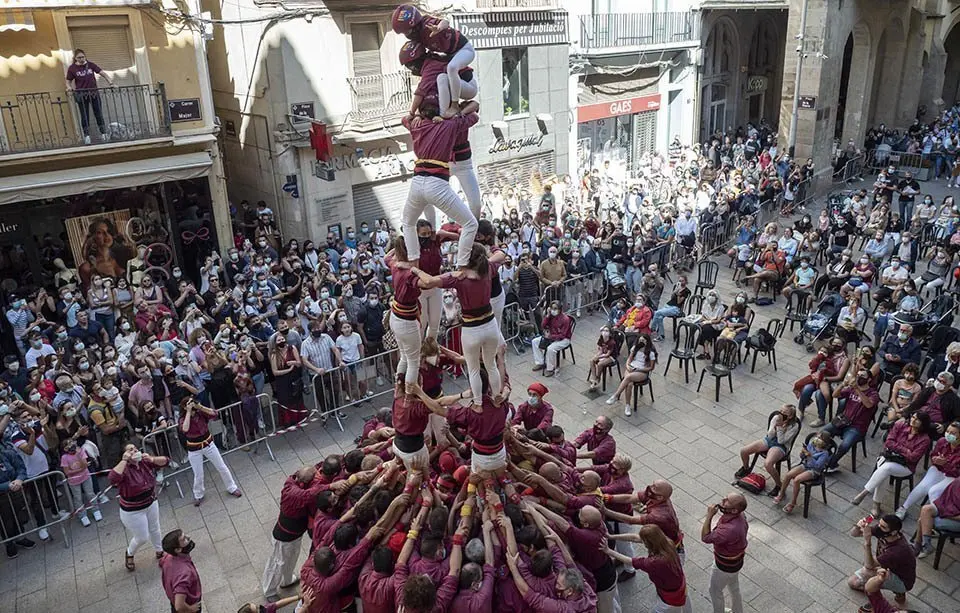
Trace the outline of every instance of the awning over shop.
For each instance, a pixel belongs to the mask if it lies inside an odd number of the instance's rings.
[[[24,201],[38,200],[111,189],[126,188],[169,181],[197,178],[208,174],[212,164],[209,152],[192,153],[59,171],[47,172],[0,178],[0,205]]]
[[[35,27],[32,12],[28,10],[6,9],[0,3],[0,32],[9,31],[35,31]]]

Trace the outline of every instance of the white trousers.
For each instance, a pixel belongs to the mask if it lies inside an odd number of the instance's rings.
[[[446,104],[448,108],[452,102],[459,102],[462,95],[462,81],[459,75],[460,71],[468,67],[474,60],[476,56],[475,50],[472,44],[468,42],[450,58],[446,72],[448,79],[448,89],[449,99]],[[441,106],[441,111],[445,110],[443,103],[443,97],[442,89],[438,89],[438,96]],[[473,92],[474,96],[478,93],[475,89]]]
[[[496,360],[497,351],[500,344],[500,331],[495,318],[479,326],[463,327],[461,334],[463,353],[467,368],[471,391],[474,399],[478,402],[482,396],[482,385],[480,375],[480,365],[482,361],[487,373],[492,396],[498,394],[501,390],[502,383]]]
[[[619,595],[618,584],[614,583],[613,587],[603,592],[597,593],[597,613],[621,613],[622,610]]]
[[[451,76],[445,72],[437,76],[436,82],[438,90],[438,104],[441,112],[446,111],[451,105],[452,100],[455,100],[451,97],[450,82]],[[469,81],[464,81],[462,77],[458,73],[454,79],[459,82],[460,90],[460,100],[472,100],[478,95],[478,85],[475,77]]]
[[[903,504],[901,508],[908,509],[922,501],[928,494],[931,501],[932,502],[939,498],[943,491],[955,478],[944,475],[936,466],[931,465],[928,469],[922,480],[913,488]]]
[[[442,288],[423,289],[420,296],[421,314],[422,321],[427,325],[422,326],[424,335],[437,339],[443,310],[442,305]]]
[[[545,353],[541,346],[544,342],[543,337],[537,337],[532,340],[532,345],[534,361],[536,365],[545,365],[546,371],[552,371],[556,369],[558,361],[559,352],[571,345],[570,339],[564,339],[552,342],[548,345]]]
[[[212,443],[203,449],[188,451],[188,458],[194,477],[193,489],[194,499],[199,501],[205,494],[203,459],[207,457],[219,474],[227,492],[232,493],[238,489],[234,479],[229,469],[226,465],[216,445]]]
[[[504,289],[499,296],[491,297],[490,303],[497,323],[498,329],[502,331],[502,324],[503,314],[506,303],[506,290]]]
[[[654,606],[651,611],[653,613],[691,613],[693,611],[690,598],[688,594],[685,604],[682,606],[672,606],[665,603],[657,596]]]
[[[507,458],[505,448],[501,448],[499,452],[493,455],[486,455],[473,452],[471,456],[471,471],[476,474],[484,471],[493,472],[506,467]]]
[[[264,597],[276,596],[280,585],[290,585],[296,576],[297,564],[301,547],[302,536],[293,541],[283,542],[271,537],[273,548],[265,567],[261,582]]]
[[[413,177],[402,217],[404,239],[410,261],[420,258],[420,248],[416,225],[419,217],[428,205],[432,205],[450,217],[461,226],[457,255],[457,266],[462,267],[467,265],[477,229],[478,221],[453,190],[448,181],[434,177],[418,176]]]
[[[890,477],[906,477],[913,473],[910,468],[894,462],[886,461],[881,457],[875,470],[864,486],[864,489],[872,493],[874,501],[878,503],[882,501]]]
[[[400,459],[404,466],[409,470],[422,470],[429,465],[429,453],[425,446],[411,453],[401,451],[394,442],[392,446],[392,450],[395,456]]]
[[[731,610],[735,613],[743,613],[743,606],[739,583],[739,572],[733,573],[729,573],[721,570],[714,565],[711,574],[709,587],[709,591],[714,613],[724,613],[725,604],[723,592],[725,588],[730,592],[731,598]]]
[[[419,376],[420,358],[422,339],[422,334],[420,323],[417,319],[409,320],[398,317],[392,312],[390,319],[390,327],[396,338],[398,349],[398,362],[396,375],[404,374],[405,384],[416,384]]]
[[[481,189],[479,185],[478,178],[474,162],[472,158],[462,161],[455,161],[451,162],[451,173],[457,180],[461,188],[467,199],[471,213],[479,220],[482,205],[481,196]]]
[[[125,528],[133,534],[127,548],[127,555],[133,556],[140,547],[149,542],[157,552],[162,551],[162,537],[159,516],[159,502],[155,500],[148,508],[132,512],[120,510],[120,519]]]

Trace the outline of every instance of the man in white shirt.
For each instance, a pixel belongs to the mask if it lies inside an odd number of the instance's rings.
[[[796,253],[799,245],[798,241],[794,238],[793,232],[791,228],[788,227],[784,229],[782,236],[778,240],[778,248],[785,253],[787,262],[791,264]]]
[[[42,336],[39,332],[35,331],[30,333],[28,338],[29,344],[29,348],[25,353],[26,366],[27,370],[38,367],[38,362],[48,355],[54,355],[56,352],[52,346],[43,342]]]
[[[300,351],[304,367],[304,375],[314,381],[314,385],[308,385],[307,389],[313,389],[318,407],[322,414],[336,406],[334,391],[335,378],[339,382],[339,372],[333,372],[342,361],[338,349],[330,336],[322,331],[322,323],[315,321],[309,325],[310,336],[300,344]],[[315,375],[321,375],[315,379]],[[322,415],[325,421],[326,416]]]
[[[889,300],[893,295],[901,290],[909,278],[909,274],[908,267],[901,264],[900,255],[895,255],[891,260],[890,265],[883,270],[881,274],[881,279],[882,287],[876,290],[875,297],[877,304]]]
[[[698,223],[697,218],[692,216],[692,212],[689,208],[685,208],[682,215],[678,217],[675,223],[675,228],[678,242],[688,249],[690,249],[695,245],[697,227]]]

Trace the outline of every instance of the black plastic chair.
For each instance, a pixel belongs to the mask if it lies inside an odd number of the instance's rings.
[[[792,466],[792,462],[791,457],[793,448],[796,440],[799,434],[799,429],[797,433],[790,441],[787,446],[787,452],[784,458],[777,462],[777,469],[779,470],[782,463],[786,461],[789,470]],[[766,458],[766,452],[755,452],[750,465],[750,471],[751,473],[761,457]],[[768,430],[774,419],[779,415],[780,411],[778,410],[769,414],[768,421]]]
[[[749,356],[749,351],[753,349],[753,357],[751,365],[751,375],[755,372],[758,355],[765,355],[776,371],[778,370],[776,359],[776,345],[766,348],[752,347],[748,345],[745,355],[745,358]],[[778,319],[772,319],[766,324],[766,329],[775,340],[780,337],[785,324]]]
[[[639,396],[643,396],[643,388],[648,387],[649,389],[652,405],[655,401],[652,383],[652,377],[653,371],[651,371],[646,379],[641,382],[633,384],[633,411],[637,412]]]
[[[801,328],[808,317],[810,312],[807,303],[807,299],[811,293],[801,290],[797,290],[792,292],[787,300],[784,329],[789,322],[790,332],[793,333],[795,324],[800,324]],[[781,328],[781,337],[783,332]]]
[[[669,370],[670,364],[674,358],[678,359],[684,370],[685,383],[689,384],[689,366],[692,362],[694,371],[697,372],[696,361],[697,347],[700,329],[698,325],[690,323],[682,320],[679,324],[678,331],[675,335],[675,347],[670,351],[664,373],[664,377]]]
[[[890,476],[889,480],[889,484],[894,486],[894,507],[895,509],[899,508],[903,482],[908,482],[911,492],[914,488],[915,484],[915,470],[910,475],[903,477]],[[932,441],[924,456],[927,460],[932,449]]]
[[[577,323],[576,317],[570,316],[572,321],[571,332],[571,343],[569,346],[562,349],[558,357],[558,361],[557,368],[559,368],[561,362],[566,356],[569,350],[570,359],[575,366],[576,362],[574,354],[572,339],[574,335]]]
[[[602,391],[606,393],[606,384],[608,373],[612,375],[612,371],[615,366],[620,380],[622,380],[623,376],[620,364],[620,354],[622,350],[625,339],[625,335],[620,330],[612,330],[613,337],[617,344],[616,354],[617,356],[614,361],[603,368],[601,372],[601,379]]]
[[[704,378],[708,373],[715,378],[715,401],[719,403],[720,391],[720,382],[722,378],[728,378],[730,392],[733,393],[732,374],[738,362],[738,344],[731,340],[720,338],[715,342],[713,360],[702,369],[697,391],[699,394]]]
[[[822,472],[819,476],[809,481],[802,483],[804,488],[803,517],[808,519],[809,506],[812,488],[816,487],[820,488],[823,501],[827,506],[826,483],[825,475]],[[818,432],[811,432],[806,437],[804,441],[803,447],[806,448],[812,438],[820,433]],[[832,455],[835,451],[837,447],[836,441],[831,441],[827,451]]]
[[[940,529],[938,529],[938,537],[934,560],[933,568],[938,571],[943,550],[948,539],[949,539],[951,543],[955,543],[955,539],[960,537],[960,532],[951,531]]]
[[[683,312],[681,315],[666,317],[672,320],[673,334],[673,338],[676,339],[679,321],[689,315],[700,312],[706,296],[702,295],[693,294],[685,302]]]
[[[702,295],[707,291],[715,288],[719,272],[719,265],[715,262],[711,260],[704,260],[698,263],[697,272],[697,281],[694,292],[695,294]]]

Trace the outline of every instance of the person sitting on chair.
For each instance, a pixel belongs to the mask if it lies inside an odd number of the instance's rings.
[[[960,418],[960,398],[953,389],[954,377],[951,372],[940,372],[931,385],[928,381],[926,387],[914,398],[904,415],[908,415],[921,410],[930,416],[931,422],[931,427],[939,435],[944,433],[946,425]]]
[[[874,297],[878,303],[892,298],[895,302],[899,297],[898,295],[909,278],[909,271],[906,267],[902,266],[899,256],[895,255],[891,258],[890,265],[881,271],[880,279],[881,287],[876,290]]]
[[[749,281],[752,285],[754,295],[749,302],[755,302],[759,295],[760,288],[763,282],[772,283],[776,283],[782,276],[784,272],[786,264],[786,257],[783,251],[779,250],[776,241],[771,240],[765,246],[763,251],[757,259],[756,267],[758,271],[753,274],[743,277],[742,281],[745,283]]]
[[[735,474],[735,478],[740,479],[750,474],[750,459],[753,454],[758,453],[765,454],[764,467],[774,482],[774,488],[767,494],[771,496],[778,496],[781,490],[781,477],[778,464],[789,456],[793,439],[799,434],[801,425],[797,417],[797,409],[794,405],[784,404],[770,422],[766,436],[761,440],[754,441],[741,448],[740,455],[742,466]]]
[[[789,302],[791,294],[795,291],[805,292],[806,296],[804,300],[806,309],[808,311],[813,299],[813,286],[817,273],[810,265],[810,257],[801,255],[800,264],[794,271],[788,283],[783,289],[781,293]]]
[[[687,299],[691,296],[691,292],[687,285],[687,277],[684,275],[680,275],[668,301],[666,306],[655,311],[650,327],[655,334],[653,338],[654,342],[659,342],[663,341],[665,332],[663,325],[664,318],[669,317],[677,317],[683,314],[683,309]]]
[[[901,324],[897,335],[889,335],[883,342],[878,353],[882,361],[881,368],[891,380],[900,373],[904,365],[908,363],[919,363],[921,358],[921,348],[919,342],[912,337],[913,327],[907,324]]]
[[[544,377],[552,377],[558,364],[559,353],[564,349],[570,347],[573,330],[573,319],[563,312],[559,301],[555,300],[551,302],[549,311],[542,321],[542,335],[533,339],[532,345],[535,364],[533,371],[543,370]],[[546,351],[540,347],[546,344]]]
[[[614,394],[607,399],[606,404],[611,406],[618,401],[629,385],[634,384],[640,384],[647,380],[655,368],[658,356],[649,334],[641,334],[634,345],[626,363],[626,373]],[[628,417],[632,415],[631,403],[625,403],[624,414]]]
[[[619,320],[616,325],[625,335],[628,346],[632,346],[641,334],[652,335],[652,331],[649,326],[652,320],[653,312],[642,293],[637,295],[633,307],[629,308]]]

